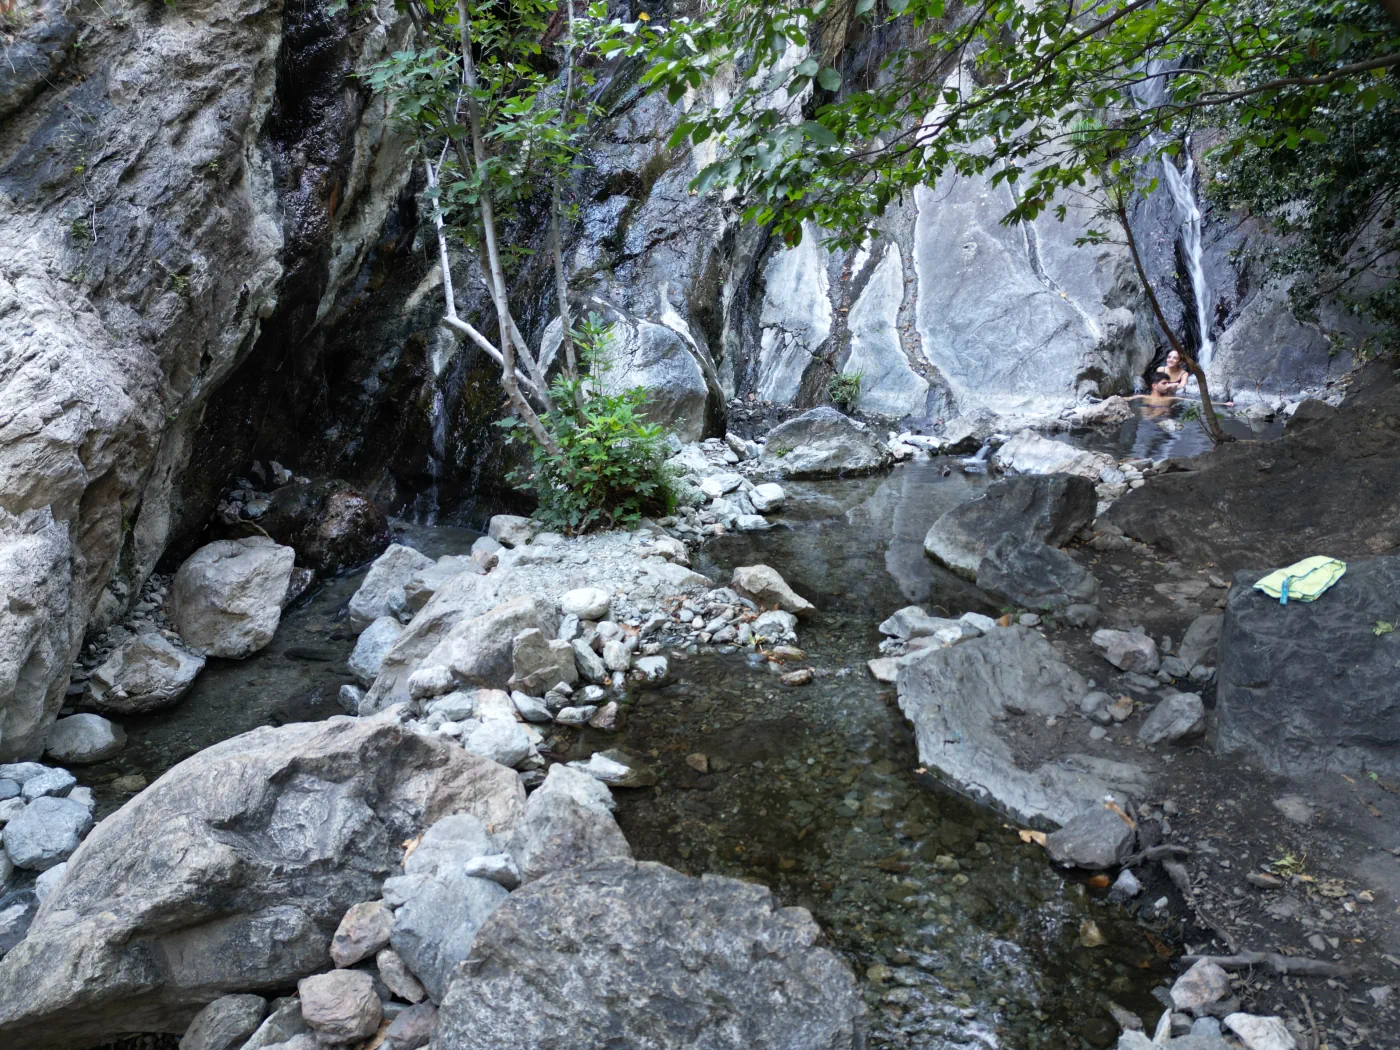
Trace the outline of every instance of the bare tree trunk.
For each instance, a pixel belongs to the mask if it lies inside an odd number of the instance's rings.
[[[502,385],[513,406],[541,446],[554,455],[559,455],[561,450],[521,392],[516,377],[514,326],[508,309],[504,274],[499,255],[493,202],[486,181],[482,179],[479,198],[485,247],[487,252],[490,279],[497,312],[502,355]],[[471,22],[466,0],[458,0],[463,76],[475,166],[464,165],[464,172],[474,169],[481,178],[486,159],[475,92],[479,89],[471,48]],[[459,158],[465,162],[461,142],[456,141]],[[548,401],[547,392],[541,391],[541,397]]]
[[[1120,199],[1114,203],[1114,212],[1124,232],[1136,271],[1157,321],[1167,336],[1172,347],[1178,354],[1183,365],[1197,381],[1202,399],[1201,422],[1208,436],[1216,444],[1233,440],[1221,427],[1213,407],[1205,374],[1192,355],[1188,353],[1184,345],[1166,319],[1141,260],[1135,238],[1131,229],[1125,203]]]
[[[568,284],[563,257],[560,178],[556,173],[552,181],[551,224],[556,290],[562,330],[562,345],[564,350],[566,374],[570,380],[576,379],[578,374],[568,298]],[[568,37],[565,47],[566,87],[560,122],[567,125],[571,112],[574,70],[573,51],[575,24],[573,0],[564,0],[568,15]],[[582,395],[580,391],[577,396],[581,399]]]

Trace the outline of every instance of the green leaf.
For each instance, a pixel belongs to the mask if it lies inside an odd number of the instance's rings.
[[[834,147],[839,145],[839,141],[832,131],[817,121],[807,121],[802,124],[803,132],[808,139],[822,146]]]
[[[817,73],[817,80],[821,87],[826,90],[832,92],[838,91],[842,83],[842,78],[840,73],[832,67],[824,67]]]

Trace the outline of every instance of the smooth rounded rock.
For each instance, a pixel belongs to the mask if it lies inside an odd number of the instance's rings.
[[[258,1028],[267,1010],[267,1001],[260,996],[249,994],[236,994],[219,997],[198,1013],[180,1040],[179,1050],[238,1050]]]
[[[49,729],[46,739],[46,754],[58,761],[70,764],[88,764],[101,761],[119,752],[125,747],[127,738],[124,729],[100,715],[89,713],[80,713],[56,721]]]
[[[381,1002],[375,991],[373,978],[365,972],[341,969],[302,979],[297,985],[303,1017],[312,1028],[329,1042],[349,1043],[366,1038],[377,1030],[382,1016]]]
[[[580,620],[601,620],[608,614],[611,603],[610,595],[600,588],[584,587],[565,592],[560,599],[561,614],[577,616]]]
[[[4,831],[5,849],[12,863],[19,868],[36,871],[45,871],[65,861],[74,853],[93,824],[89,808],[72,799],[44,796],[32,800],[20,815],[7,824]]]

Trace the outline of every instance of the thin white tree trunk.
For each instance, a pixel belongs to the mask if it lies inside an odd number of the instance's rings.
[[[521,392],[516,376],[514,325],[508,310],[504,274],[498,250],[493,202],[486,181],[482,179],[479,201],[490,275],[501,337],[502,365],[502,384],[510,401],[542,447],[554,455],[559,455],[561,450]],[[475,93],[479,89],[471,48],[471,21],[466,0],[458,0],[463,76],[476,173],[481,176],[486,160]],[[541,397],[547,400],[547,392],[541,391]]]

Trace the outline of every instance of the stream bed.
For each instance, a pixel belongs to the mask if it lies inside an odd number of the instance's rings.
[[[788,501],[778,527],[766,532],[725,535],[699,551],[695,567],[723,584],[737,564],[770,563],[820,610],[798,630],[818,677],[803,689],[782,686],[767,661],[744,652],[670,650],[675,681],[663,689],[629,693],[621,733],[564,730],[568,760],[617,745],[642,755],[662,774],[657,788],[618,792],[618,820],[638,859],[660,861],[693,875],[708,872],[762,882],[785,903],[809,909],[855,968],[870,1006],[871,1047],[1048,1049],[1110,1046],[1120,1030],[1108,1011],[1108,1000],[1148,1018],[1161,1011],[1149,991],[1168,976],[1164,947],[1082,881],[1060,873],[1003,818],[952,793],[920,770],[911,729],[898,710],[893,689],[871,680],[863,665],[878,652],[878,623],[900,606],[918,602],[934,613],[994,612],[968,583],[933,564],[922,552],[923,535],[941,513],[983,491],[987,476],[963,473],[958,460],[922,459],[870,478],[787,484]],[[83,770],[104,816],[176,762],[209,745],[260,725],[319,719],[342,713],[337,697],[354,637],[342,614],[364,573],[329,581],[286,614],[272,644],[245,661],[212,661],[182,704],[154,715],[123,720],[130,743],[114,760]],[[433,556],[467,551],[478,532],[451,526],[407,526],[398,539]],[[1095,925],[1105,943],[1091,948],[1081,943],[1086,922]]]

